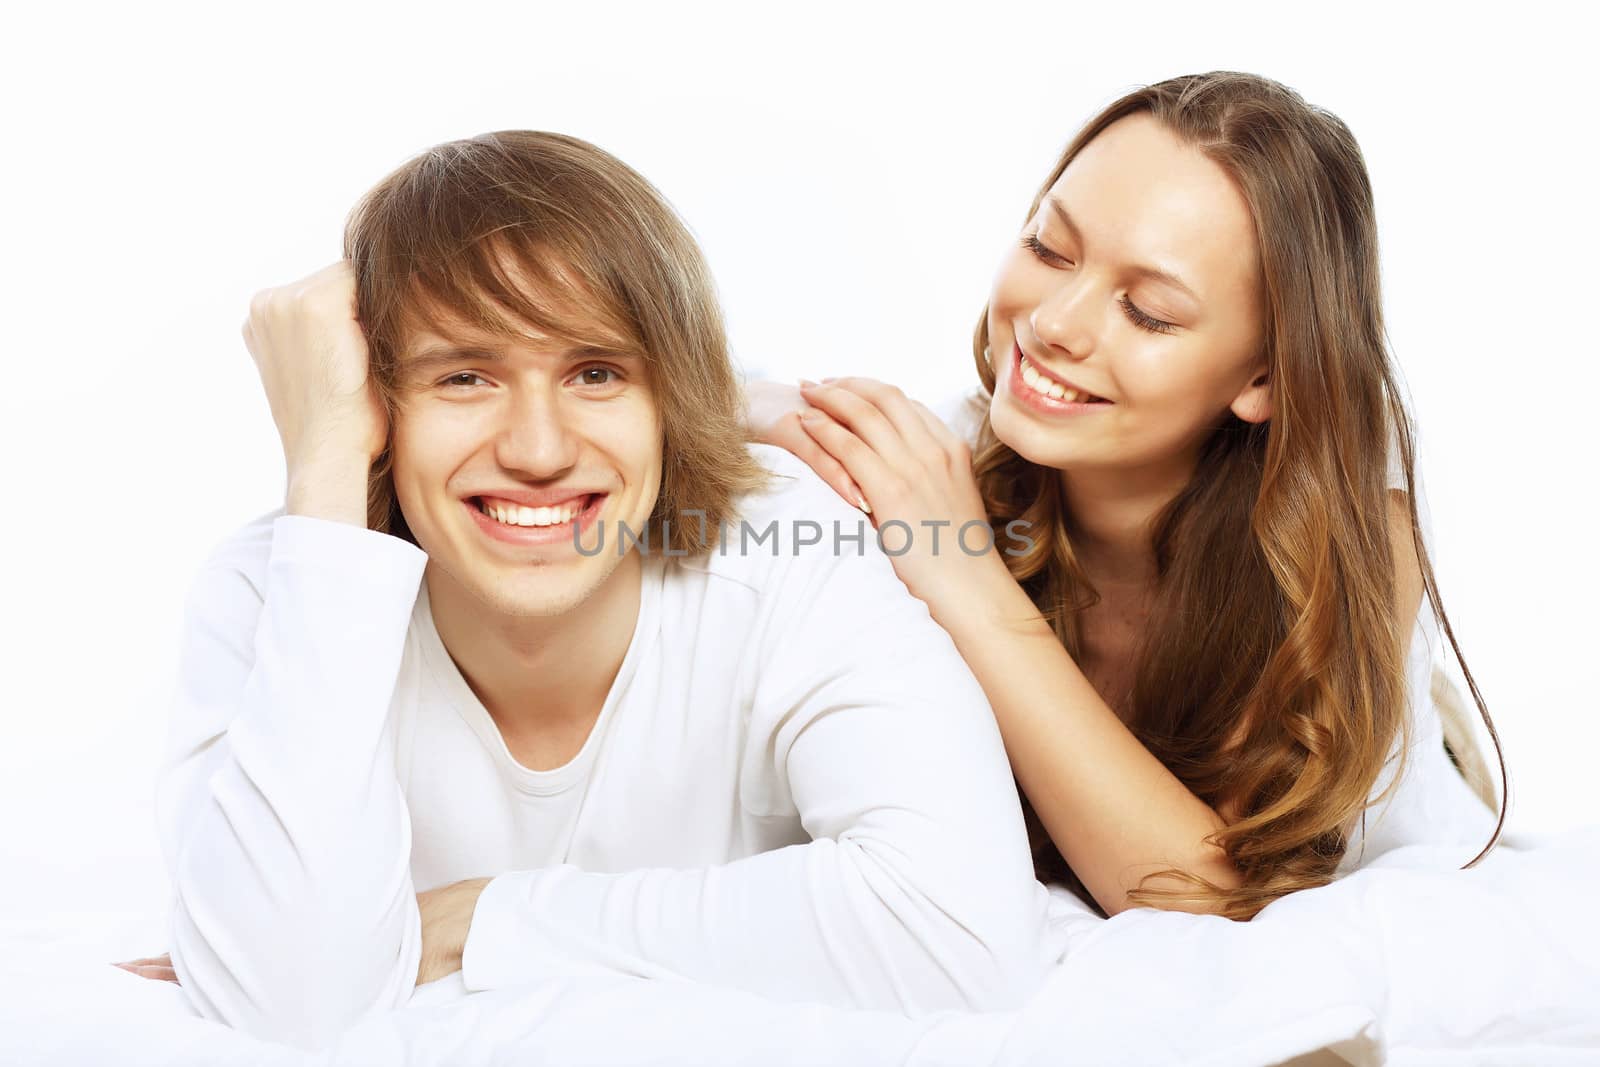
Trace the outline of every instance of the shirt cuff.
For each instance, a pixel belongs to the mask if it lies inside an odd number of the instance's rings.
[[[419,547],[398,537],[335,520],[288,514],[273,519],[271,558],[273,562],[333,569],[361,583],[388,585],[411,579],[414,591],[429,557]]]
[[[462,972],[464,987],[475,992],[555,978],[621,975],[661,979],[684,977],[661,963],[644,958],[618,945],[622,935],[607,936],[606,888],[622,876],[587,872],[565,864],[554,867],[507,873],[492,878],[478,898],[463,949]],[[613,915],[610,921],[628,925]]]
[[[491,879],[478,897],[463,948],[461,976],[466,989],[474,992],[501,987],[518,981],[517,959],[538,951],[536,942],[530,942],[531,932],[519,928],[516,915],[528,897],[530,872],[499,875]]]

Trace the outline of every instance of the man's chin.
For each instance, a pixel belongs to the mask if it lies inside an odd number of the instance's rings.
[[[516,576],[486,575],[473,583],[478,599],[489,609],[506,616],[530,618],[550,618],[565,614],[586,600],[603,584],[611,570],[596,567],[597,561],[577,559],[543,566],[530,566]]]

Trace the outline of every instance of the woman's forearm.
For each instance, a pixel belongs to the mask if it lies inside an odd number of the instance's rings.
[[[1003,586],[997,579],[984,601],[990,608],[945,625],[988,697],[1001,730],[1014,773],[1059,851],[1109,916],[1132,906],[1126,896],[1145,875],[1174,866],[1231,889],[1240,883],[1239,874],[1220,849],[1201,840],[1224,825],[1224,820],[1174,776],[1134,735],[1101,698],[1022,590],[1008,578]],[[1177,879],[1152,879],[1147,888],[1182,888]]]

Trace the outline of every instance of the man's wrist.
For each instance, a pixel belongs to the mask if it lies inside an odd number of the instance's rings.
[[[339,521],[366,528],[369,465],[361,454],[353,453],[323,457],[297,463],[290,467],[286,492],[285,510],[288,514]]]
[[[465,949],[479,897],[492,879],[476,878],[454,883],[418,894],[422,940],[422,950],[417,983],[425,984],[461,969]]]

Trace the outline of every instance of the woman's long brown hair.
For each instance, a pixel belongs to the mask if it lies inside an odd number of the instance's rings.
[[[1233,890],[1176,868],[1153,873],[1128,897],[1136,905],[1191,905],[1245,920],[1285,893],[1329,883],[1396,741],[1402,761],[1392,779],[1400,782],[1409,746],[1406,661],[1411,622],[1396,617],[1397,568],[1390,540],[1386,442],[1392,432],[1405,477],[1412,541],[1435,618],[1447,635],[1507,775],[1497,732],[1445,614],[1417,518],[1412,434],[1388,350],[1380,305],[1379,264],[1372,191],[1360,149],[1345,123],[1278,83],[1252,74],[1217,72],[1171,79],[1127,94],[1104,109],[1071,141],[1036,196],[1028,217],[1079,151],[1114,121],[1147,112],[1230,174],[1251,208],[1260,256],[1272,417],[1252,425],[1226,411],[1204,445],[1194,477],[1152,523],[1157,586],[1138,661],[1129,725],[1142,742],[1199,797],[1240,817],[1211,836],[1244,878]],[[998,440],[985,416],[974,455],[977,480],[997,536],[1016,518],[1053,533],[1006,563],[1072,655],[1081,649],[1080,611],[1099,600],[1074,553],[1058,471],[1031,464]],[[1023,797],[1038,874],[1092,901]],[[980,378],[991,396],[995,385],[984,310],[973,345]],[[1494,847],[1505,821],[1504,787],[1498,824],[1471,867]],[[1158,876],[1189,888],[1146,888]]]

